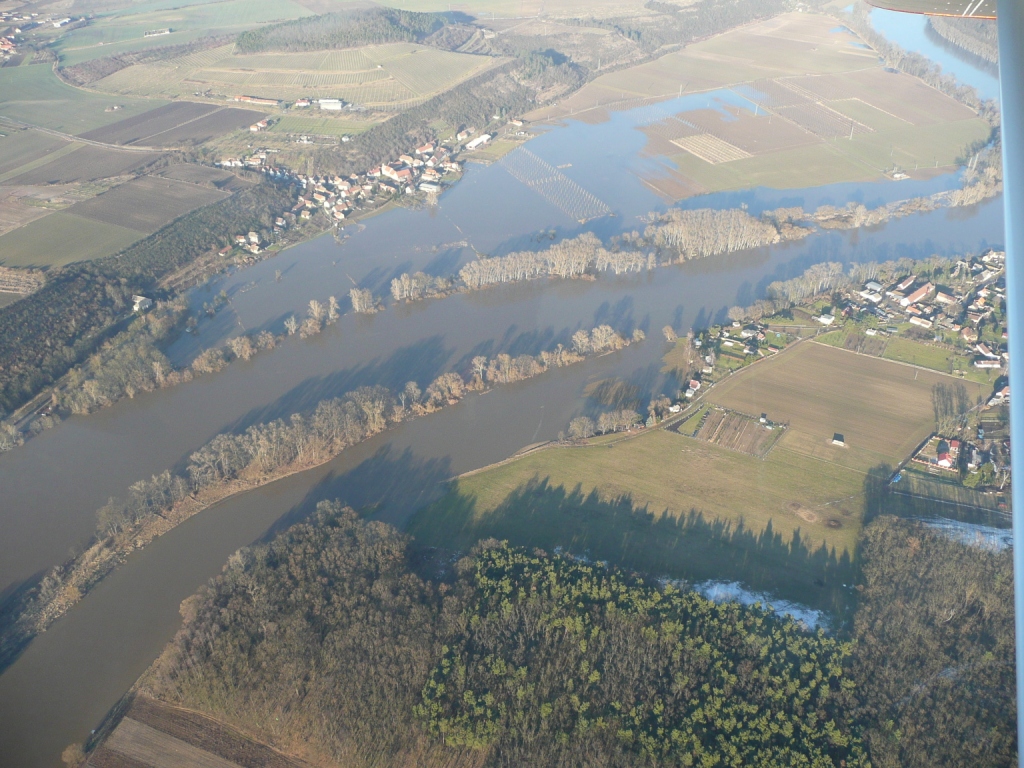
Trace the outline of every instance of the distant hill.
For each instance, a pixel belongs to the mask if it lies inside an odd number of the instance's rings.
[[[438,31],[449,22],[443,14],[413,12],[388,8],[373,8],[338,12],[292,20],[244,32],[237,38],[237,50],[242,53],[253,53],[275,51],[311,51],[395,42],[409,42],[418,41]]]

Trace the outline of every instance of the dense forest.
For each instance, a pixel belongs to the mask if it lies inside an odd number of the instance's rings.
[[[1017,764],[1012,553],[963,545],[914,523],[885,517],[867,527],[861,541],[862,578],[854,631],[856,642],[850,671],[858,686],[859,718],[865,724],[864,735],[874,766],[917,768],[940,766],[1012,766]]]
[[[723,603],[581,559],[484,541],[464,557],[425,549],[386,524],[364,521],[337,502],[321,502],[312,518],[285,531],[269,543],[239,551],[209,586],[183,604],[184,627],[140,682],[140,691],[215,717],[311,762],[353,766],[417,765],[474,766],[544,765],[571,766],[967,766],[983,768],[1016,765],[1011,553],[968,546],[912,521],[880,516],[862,534],[854,626],[831,636],[755,606]]]
[[[268,238],[275,217],[292,206],[293,191],[266,182],[243,190],[218,203],[195,210],[116,255],[91,262],[81,262],[50,271],[44,288],[0,310],[0,412],[12,411],[50,385],[94,350],[112,324],[131,310],[130,297],[135,293],[151,293],[161,278],[228,243],[234,234],[255,230]]]
[[[175,703],[209,712],[312,760],[325,759],[348,766],[406,764],[612,766],[643,765],[828,766],[866,764],[850,715],[854,707],[853,686],[844,667],[852,647],[821,633],[809,634],[793,621],[734,603],[718,605],[693,593],[660,588],[633,575],[562,557],[485,541],[444,580],[431,581],[416,572],[409,539],[387,525],[363,521],[337,503],[322,502],[311,522],[297,525],[269,544],[240,552],[212,585],[185,605],[186,624],[144,683]]]
[[[371,7],[300,18],[249,30],[239,35],[236,42],[237,51],[241,53],[255,53],[267,51],[307,51],[337,49],[393,42],[418,41],[436,32],[448,23],[447,17],[439,13],[421,13],[390,8]]]

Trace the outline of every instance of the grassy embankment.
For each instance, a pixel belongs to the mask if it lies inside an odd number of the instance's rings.
[[[816,606],[835,609],[846,604],[841,582],[852,577],[850,564],[866,511],[875,511],[878,486],[933,428],[932,387],[949,378],[805,342],[729,378],[706,394],[706,400],[748,415],[764,412],[788,429],[765,460],[667,430],[653,429],[632,437],[581,447],[548,449],[454,481],[447,496],[414,517],[409,529],[423,545],[466,549],[481,537],[492,536],[523,545],[565,549],[645,571],[694,580],[729,578]],[[704,407],[700,407],[678,430],[693,433]],[[846,448],[831,445],[834,432],[845,434]]]

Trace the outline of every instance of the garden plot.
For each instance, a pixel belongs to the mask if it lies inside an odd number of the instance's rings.
[[[762,424],[758,419],[726,409],[715,407],[708,411],[696,433],[695,437],[715,444],[728,449],[764,458],[775,444],[783,431],[783,426]]]

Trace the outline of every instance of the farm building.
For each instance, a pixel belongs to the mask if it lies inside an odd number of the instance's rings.
[[[466,144],[466,149],[473,150],[487,143],[492,137],[488,134],[482,134],[482,135],[472,140]]]
[[[845,438],[843,434],[839,433],[834,433],[832,440],[832,444],[838,446],[845,447]]]
[[[906,278],[896,285],[895,290],[901,292],[905,291],[913,285],[916,280],[916,275],[911,275]]]

